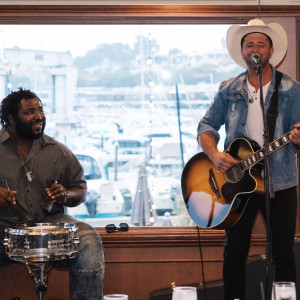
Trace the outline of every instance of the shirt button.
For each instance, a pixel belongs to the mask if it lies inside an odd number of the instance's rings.
[[[27,190],[27,193],[29,193],[29,190]]]
[[[30,207],[32,207],[32,204],[29,204]]]
[[[246,124],[242,123],[241,126],[244,126]]]

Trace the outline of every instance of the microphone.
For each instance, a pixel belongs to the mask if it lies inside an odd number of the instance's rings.
[[[251,60],[255,63],[259,65],[261,61],[261,57],[259,53],[252,53],[250,57]]]

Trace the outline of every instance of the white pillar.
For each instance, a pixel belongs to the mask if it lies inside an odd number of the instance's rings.
[[[77,73],[77,68],[62,66],[64,67],[59,67],[51,68],[50,77],[51,75],[51,86],[50,99],[52,115],[56,124],[56,139],[70,147],[71,147],[71,127],[72,121],[71,117],[73,108],[75,87],[76,87]]]

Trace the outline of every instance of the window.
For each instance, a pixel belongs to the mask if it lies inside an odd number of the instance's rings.
[[[86,155],[76,154],[77,159],[78,159],[82,166],[84,171],[85,179],[88,180],[100,179],[104,176],[104,172],[100,172],[100,167],[99,169],[98,161],[94,158],[88,155]]]
[[[184,164],[200,150],[196,140],[197,123],[206,111],[221,81],[241,72],[227,52],[225,38],[228,25],[41,25],[2,25],[1,29],[3,70],[1,76],[3,87],[0,91],[2,98],[10,91],[21,87],[34,90],[42,99],[47,117],[46,133],[69,146],[82,164],[88,185],[87,201],[76,208],[69,208],[66,212],[96,226],[125,222],[131,226],[171,224],[175,226],[192,225],[185,208],[181,193],[181,174]],[[138,213],[142,206],[143,213]]]

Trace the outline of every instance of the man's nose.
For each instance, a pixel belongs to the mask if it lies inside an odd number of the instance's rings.
[[[252,48],[252,52],[254,53],[258,53],[261,54],[259,53],[260,47],[258,45],[254,45]]]
[[[37,119],[42,119],[43,117],[43,113],[39,111],[36,111],[34,115],[34,118]]]

